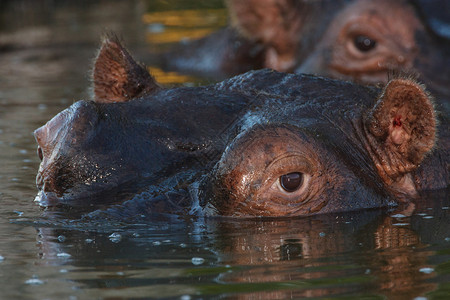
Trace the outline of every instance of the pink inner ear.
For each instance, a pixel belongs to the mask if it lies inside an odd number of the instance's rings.
[[[396,115],[393,119],[389,130],[390,132],[390,137],[392,142],[396,145],[401,145],[406,142],[409,138],[410,137],[403,126],[402,116],[400,115]]]
[[[394,118],[392,126],[393,125],[395,127],[401,127],[402,125],[402,120],[401,122],[402,116],[400,115],[398,115]]]

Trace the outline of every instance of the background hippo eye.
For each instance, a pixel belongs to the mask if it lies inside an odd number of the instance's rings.
[[[295,172],[291,173],[280,176],[279,181],[280,179],[280,184],[283,189],[288,192],[293,192],[295,191],[302,185],[303,181],[303,174],[299,172]]]
[[[362,52],[366,52],[371,50],[375,48],[376,44],[376,41],[369,38],[369,37],[363,35],[359,35],[354,38],[354,44],[356,48]]]

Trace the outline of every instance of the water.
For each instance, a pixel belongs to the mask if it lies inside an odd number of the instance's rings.
[[[223,220],[167,217],[149,221],[137,216],[134,225],[105,220],[102,224],[53,219],[43,216],[40,208],[33,202],[38,161],[32,131],[77,100],[89,98],[89,71],[102,33],[112,29],[122,36],[130,51],[143,62],[149,53],[165,49],[167,44],[188,37],[198,37],[214,30],[226,23],[226,13],[220,1],[187,4],[181,1],[1,1],[0,9],[0,299],[126,299],[147,298],[184,299],[282,299],[309,297],[368,299],[450,299],[450,205],[446,191],[425,195],[410,217],[402,211],[373,211],[292,219]],[[168,84],[198,84],[198,79],[152,68],[159,81]]]

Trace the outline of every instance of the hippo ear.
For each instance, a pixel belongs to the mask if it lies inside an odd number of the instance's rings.
[[[369,150],[381,176],[389,184],[398,181],[406,174],[416,169],[429,151],[433,148],[436,138],[436,117],[431,99],[425,90],[423,86],[410,79],[394,79],[389,82],[373,108],[363,118],[364,127],[369,146]]]
[[[304,23],[305,19],[305,5],[306,1],[290,0],[228,0],[227,3],[230,13],[232,26],[238,30],[243,35],[251,40],[261,42],[266,48],[265,66],[281,71],[287,71],[291,69],[295,63],[294,59],[296,51],[299,45],[300,35],[300,30]]]
[[[124,102],[150,93],[160,88],[156,81],[148,72],[145,66],[136,63],[126,49],[122,46],[117,37],[106,37],[95,61],[93,74],[94,92],[95,102]]]

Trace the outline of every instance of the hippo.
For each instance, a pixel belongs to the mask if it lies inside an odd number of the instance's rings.
[[[110,36],[104,40],[95,62],[93,73],[93,100],[76,102],[34,132],[41,161],[36,180],[39,191],[35,199],[44,207],[60,207],[79,208],[84,212],[106,211],[123,217],[146,216],[157,214],[251,217],[301,216],[395,206],[419,201],[421,191],[447,189],[449,182],[449,122],[438,122],[432,99],[424,86],[411,77],[394,77],[383,87],[374,87],[309,75],[282,73],[267,69],[249,72],[209,86],[165,88],[158,84],[143,65],[136,63],[117,38]]]
[[[441,66],[450,66],[449,2],[440,0],[427,1],[417,0],[377,0],[327,1],[253,0],[247,1],[227,0],[231,22],[228,27],[200,40],[193,41],[188,45],[176,46],[160,60],[165,69],[189,73],[235,75],[252,69],[269,68],[284,72],[306,73],[317,74],[338,79],[351,80],[365,84],[387,83],[389,71],[396,70],[415,72],[435,95],[445,96],[448,103],[449,96],[450,70]]]

